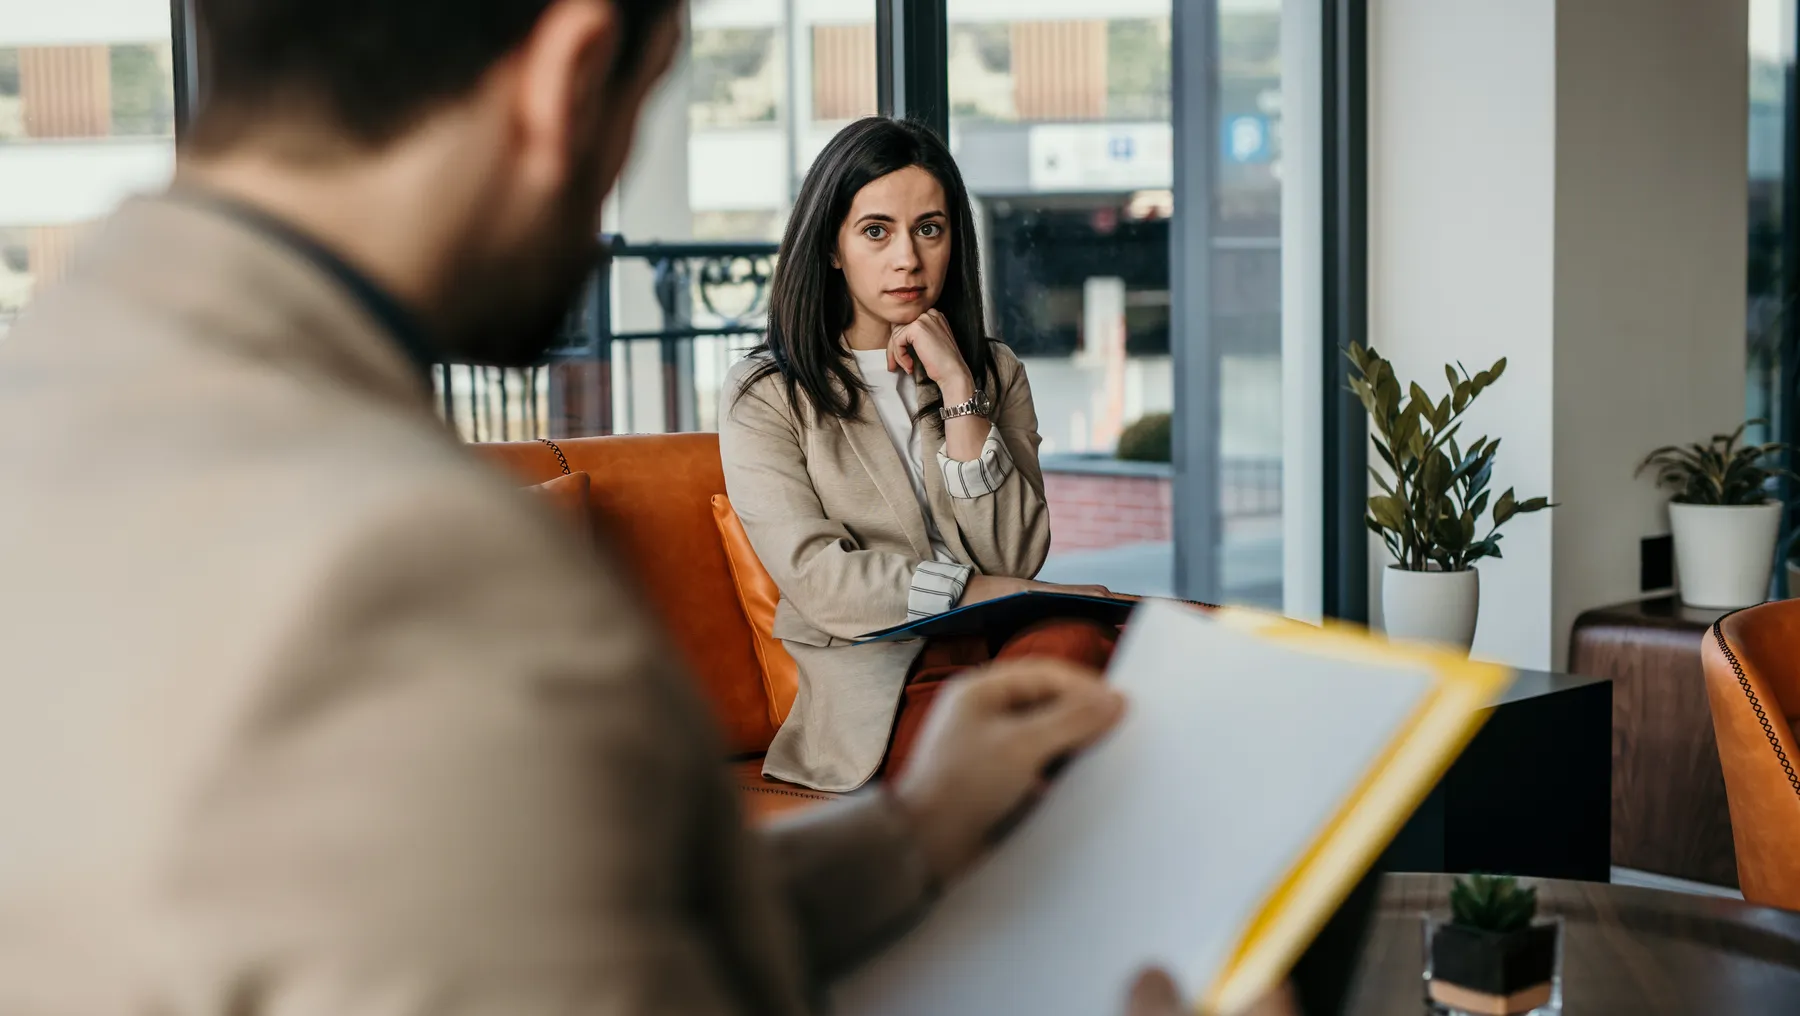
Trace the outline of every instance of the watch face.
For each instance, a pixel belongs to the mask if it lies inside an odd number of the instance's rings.
[[[986,392],[978,389],[967,401],[955,406],[947,406],[940,410],[940,414],[946,419],[969,415],[977,415],[988,416],[991,410],[991,400]]]

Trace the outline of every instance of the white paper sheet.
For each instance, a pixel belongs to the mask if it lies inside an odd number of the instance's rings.
[[[833,989],[834,1011],[841,1016],[1111,1016],[1122,1012],[1130,980],[1145,965],[1163,966],[1196,1000],[1219,974],[1255,911],[1428,692],[1433,679],[1424,668],[1347,662],[1297,650],[1170,603],[1148,602],[1133,615],[1107,677],[1130,698],[1129,715],[1107,740],[1073,763],[1014,834],[946,896],[918,928]]]

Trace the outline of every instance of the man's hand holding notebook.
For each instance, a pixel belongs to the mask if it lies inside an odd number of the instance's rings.
[[[1503,668],[1389,644],[1372,636],[1229,609],[1210,613],[1150,600],[1133,613],[1106,677],[1129,701],[1122,722],[1067,766],[1007,839],[978,861],[910,934],[833,988],[835,1010],[861,1016],[935,1016],[946,1013],[1115,1013],[1137,984],[1134,1015],[1157,1002],[1157,986],[1136,981],[1145,965],[1161,967],[1207,1012],[1240,1015],[1280,988],[1297,960],[1478,727],[1486,709],[1512,676]]]

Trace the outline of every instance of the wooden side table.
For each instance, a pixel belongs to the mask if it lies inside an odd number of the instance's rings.
[[[1576,619],[1571,638],[1571,672],[1612,678],[1612,745],[1611,858],[1614,865],[1723,886],[1738,886],[1728,807],[1701,667],[1701,638],[1723,611],[1688,608],[1669,596],[1589,610]]]

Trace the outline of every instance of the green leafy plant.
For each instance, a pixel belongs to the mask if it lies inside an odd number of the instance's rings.
[[[1450,897],[1453,924],[1478,930],[1504,934],[1522,929],[1530,925],[1537,912],[1537,893],[1535,888],[1522,886],[1515,877],[1473,874],[1457,879],[1453,886]]]
[[[1759,419],[1745,422],[1729,435],[1714,435],[1709,442],[1680,446],[1665,446],[1652,451],[1639,465],[1635,476],[1654,469],[1658,485],[1673,492],[1672,500],[1679,503],[1703,505],[1752,505],[1764,503],[1770,496],[1767,489],[1770,480],[1777,477],[1800,478],[1774,461],[1790,446],[1777,442],[1737,446],[1746,428],[1767,422]]]
[[[1118,440],[1116,456],[1120,460],[1170,463],[1172,456],[1172,421],[1170,413],[1154,413],[1145,416],[1126,427]]]
[[[1374,350],[1352,343],[1346,353],[1354,369],[1349,383],[1368,413],[1375,432],[1373,443],[1391,477],[1370,465],[1370,472],[1383,492],[1368,499],[1365,525],[1382,538],[1398,567],[1409,571],[1464,571],[1482,557],[1501,558],[1499,529],[1513,517],[1554,506],[1544,497],[1519,500],[1511,487],[1493,501],[1491,526],[1478,540],[1477,527],[1490,502],[1489,483],[1500,440],[1481,437],[1465,448],[1455,439],[1465,413],[1479,395],[1501,377],[1506,365],[1505,357],[1473,376],[1459,365],[1444,367],[1451,392],[1436,401],[1415,381],[1404,394],[1391,364]]]

